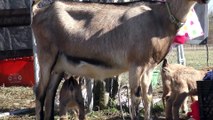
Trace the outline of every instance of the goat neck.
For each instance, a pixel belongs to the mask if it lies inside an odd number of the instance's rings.
[[[167,2],[170,8],[171,14],[178,20],[180,21],[178,22],[183,22],[183,23],[187,20],[185,20],[188,13],[191,8],[193,8],[196,2],[195,1],[185,0],[168,0],[165,2]]]

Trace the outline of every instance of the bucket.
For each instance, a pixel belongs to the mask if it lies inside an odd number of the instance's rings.
[[[151,80],[152,84],[152,88],[156,88],[156,87],[158,83],[159,75],[160,71],[158,70],[154,70],[152,74],[152,82]]]

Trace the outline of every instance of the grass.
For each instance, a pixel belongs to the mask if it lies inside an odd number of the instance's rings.
[[[88,114],[87,117],[88,120],[119,120],[119,119],[121,120],[122,118],[122,116],[119,110],[115,108],[108,108],[108,109],[96,111],[94,111]]]
[[[1,85],[0,90],[0,113],[10,112],[13,113],[18,112],[16,111],[21,110],[30,109],[27,111],[27,115],[24,111],[22,114],[22,115],[13,115],[2,117],[0,119],[11,120],[30,120],[35,119],[34,114],[33,115],[35,105],[34,100],[35,99],[34,97],[32,88],[28,87],[2,87]],[[23,114],[24,113],[24,116]]]
[[[200,69],[208,66],[209,64],[209,66],[213,66],[213,49],[212,45],[208,45],[210,46],[209,49],[209,60],[207,65],[207,53],[205,46],[202,45],[198,46],[199,45],[194,46],[190,46],[186,45],[188,46],[184,47],[184,53],[187,67],[188,66],[189,66],[193,67],[197,69]],[[176,48],[174,48],[167,56],[166,58],[168,59],[169,63],[177,63],[177,57]]]
[[[27,109],[32,108],[26,113],[27,112],[20,114],[16,115],[12,115],[3,117],[0,117],[0,119],[9,120],[30,120],[35,119],[35,115],[34,110],[35,105],[34,101],[35,99],[33,91],[33,89],[29,87],[0,87],[0,113],[15,111],[22,109]],[[87,119],[90,120],[122,120],[122,115],[117,106],[115,106],[111,108],[110,107],[104,110],[94,111],[90,113],[87,114]],[[126,120],[130,120],[129,113],[125,112],[124,111],[124,116]],[[155,114],[160,109],[159,105],[158,107],[154,107]],[[74,117],[71,116],[71,113],[69,117],[72,120],[74,120]],[[55,120],[59,118],[56,112]],[[161,110],[159,111],[162,111],[162,107]],[[141,114],[142,116],[142,111]]]
[[[31,108],[35,106],[34,103],[34,96],[32,96],[33,93],[32,88],[26,87],[0,87],[0,108],[1,112],[3,112],[9,110],[23,109],[27,108]],[[9,103],[11,104],[8,104]]]
[[[205,67],[207,67],[208,63],[207,65],[207,57],[206,53],[207,55],[206,51],[202,50],[198,50],[200,51],[192,51],[194,52],[190,51],[185,51],[185,55],[187,62],[186,60],[186,65],[189,66],[191,66],[198,69]],[[209,65],[212,66],[213,66],[213,50],[209,51]]]

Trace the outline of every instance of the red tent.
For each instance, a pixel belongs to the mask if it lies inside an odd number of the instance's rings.
[[[33,60],[32,39],[32,34],[30,26],[31,20],[31,12],[32,0],[8,0],[6,1],[2,1],[0,7],[0,85],[11,86],[33,86],[34,84],[34,69]]]

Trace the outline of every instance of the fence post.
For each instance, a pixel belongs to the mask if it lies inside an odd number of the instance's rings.
[[[178,45],[177,48],[177,60],[179,64],[186,65],[185,57],[184,52],[183,45]]]

